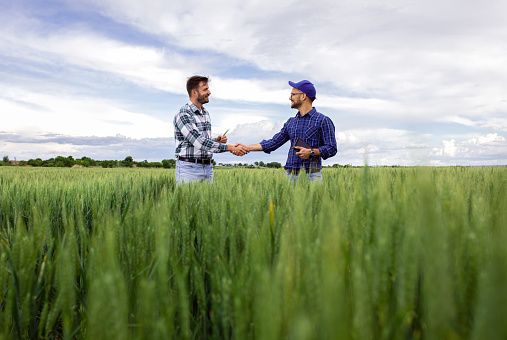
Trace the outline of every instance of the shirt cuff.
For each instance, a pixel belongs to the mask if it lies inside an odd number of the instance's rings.
[[[270,148],[269,150],[269,145],[267,141],[264,140],[260,142],[260,146],[261,145],[264,152],[268,154],[272,153],[271,152]]]
[[[226,152],[228,147],[227,148],[227,144],[222,144],[220,143],[219,147],[219,151],[222,152]]]

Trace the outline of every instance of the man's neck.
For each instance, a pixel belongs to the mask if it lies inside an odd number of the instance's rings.
[[[197,107],[199,111],[202,111],[202,104],[196,101],[198,100],[195,99],[190,99],[191,102]]]
[[[300,115],[303,116],[305,115],[313,109],[313,108],[312,104],[308,104],[310,105],[302,105],[299,110]]]

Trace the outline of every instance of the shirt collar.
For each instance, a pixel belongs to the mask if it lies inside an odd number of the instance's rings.
[[[202,107],[201,105],[201,111],[197,108],[195,104],[190,101],[189,100],[188,104],[192,112],[199,114],[203,114],[207,112],[203,105]]]
[[[302,116],[299,111],[297,112],[296,116],[304,117],[307,116],[311,117],[313,114],[314,113],[316,112],[316,108],[314,107],[312,107],[312,110],[311,110],[304,115],[306,116]]]

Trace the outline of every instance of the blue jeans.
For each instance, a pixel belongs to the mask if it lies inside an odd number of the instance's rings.
[[[206,165],[195,163],[176,160],[176,183],[179,184],[186,182],[187,183],[196,181],[213,183],[213,164]]]
[[[317,181],[322,182],[322,173],[320,170],[319,172],[311,173],[308,174],[304,172],[301,173],[303,173],[309,178],[310,182],[314,182]],[[289,171],[286,171],[287,178],[290,179],[291,182],[293,182],[297,179],[299,175],[289,173]]]

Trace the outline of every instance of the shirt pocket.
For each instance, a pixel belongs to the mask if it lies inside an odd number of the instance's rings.
[[[304,133],[307,140],[312,146],[316,147],[316,145],[314,144],[318,143],[320,132],[319,134],[319,130],[320,130],[318,126],[314,126],[307,128]]]

